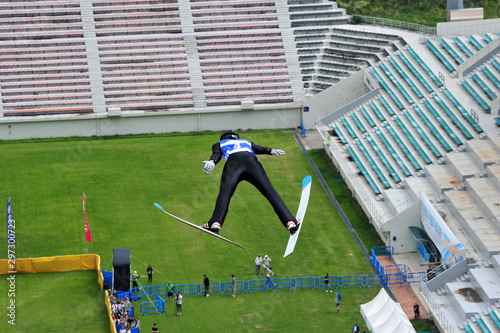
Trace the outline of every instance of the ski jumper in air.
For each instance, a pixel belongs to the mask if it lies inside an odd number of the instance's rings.
[[[272,185],[262,165],[258,160],[256,154],[264,154],[280,156],[286,154],[283,150],[267,148],[246,140],[240,138],[236,132],[232,131],[225,131],[220,138],[220,142],[215,143],[212,147],[212,154],[209,161],[205,161],[204,172],[210,174],[219,161],[224,158],[226,161],[221,178],[220,188],[213,214],[209,222],[201,226],[217,234],[221,228],[228,211],[230,200],[235,191],[238,184],[243,180],[247,181],[256,187],[268,200],[284,226],[293,234],[298,230],[299,223],[286,206],[281,198]]]

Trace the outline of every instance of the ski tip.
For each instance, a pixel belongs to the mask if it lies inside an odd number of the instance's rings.
[[[159,209],[163,211],[165,209],[161,208],[163,207],[158,204],[158,203],[154,203],[155,206]]]
[[[312,177],[309,175],[305,177],[302,182],[303,188],[304,188],[309,184],[312,182]]]

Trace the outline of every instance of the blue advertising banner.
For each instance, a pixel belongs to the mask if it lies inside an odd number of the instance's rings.
[[[440,252],[445,262],[451,264],[460,261],[465,258],[465,250],[463,246],[456,237],[438,212],[423,192],[421,195],[421,221],[425,230],[433,242],[436,247]]]

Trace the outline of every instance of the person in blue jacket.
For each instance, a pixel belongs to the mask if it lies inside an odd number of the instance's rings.
[[[240,138],[236,131],[228,130],[221,135],[220,140],[212,146],[212,155],[208,161],[203,161],[204,165],[204,172],[210,174],[213,170],[215,166],[223,157],[226,161],[221,178],[220,188],[213,214],[209,221],[201,227],[218,234],[224,222],[228,209],[231,198],[235,191],[238,184],[244,180],[249,182],[257,188],[268,200],[284,226],[293,234],[298,230],[299,223],[286,206],[280,196],[272,185],[262,165],[258,160],[256,155],[260,154],[264,154],[280,156],[285,155],[285,151],[261,146],[249,141]]]

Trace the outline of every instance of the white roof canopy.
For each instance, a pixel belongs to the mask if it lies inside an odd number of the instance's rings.
[[[367,303],[360,306],[361,312],[369,330],[373,333],[416,333],[416,332],[400,304],[391,299],[384,288],[382,288],[378,295],[374,299]]]

